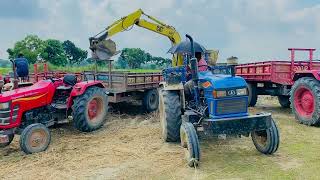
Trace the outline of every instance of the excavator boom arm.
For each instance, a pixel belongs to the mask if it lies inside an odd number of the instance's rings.
[[[90,39],[90,49],[94,52],[96,51],[99,44],[101,42],[117,34],[117,33],[129,30],[135,25],[157,33],[162,35],[168,37],[172,44],[173,45],[175,45],[181,42],[181,38],[179,33],[176,31],[174,27],[167,25],[164,23],[151,16],[147,15],[140,9],[116,21],[112,24],[107,27],[106,29]],[[179,56],[173,56],[172,66],[173,65],[174,66],[183,64],[182,55],[177,55]],[[105,49],[101,48],[99,49],[101,50],[108,53],[110,50],[109,51],[107,47]],[[146,20],[141,18],[143,15],[152,21],[148,21]]]

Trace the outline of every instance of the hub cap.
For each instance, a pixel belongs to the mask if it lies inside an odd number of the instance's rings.
[[[267,132],[265,131],[255,131],[257,132],[253,132],[253,134],[252,134],[256,140],[258,144],[262,147],[266,147],[267,143]]]
[[[36,130],[31,133],[30,137],[28,142],[31,148],[35,148],[39,149],[43,147],[46,143],[47,139],[47,135],[46,132],[40,129],[38,130]]]
[[[312,91],[305,87],[301,87],[295,92],[294,97],[294,104],[295,108],[299,115],[303,117],[310,118],[312,115],[314,111],[315,102],[314,100],[314,96],[312,92]]]
[[[103,104],[102,100],[99,98],[93,98],[88,104],[88,114],[89,120],[95,122],[97,121],[100,114],[102,114]]]

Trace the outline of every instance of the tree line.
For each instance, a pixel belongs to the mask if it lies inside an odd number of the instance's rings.
[[[9,55],[9,59],[13,59],[17,57],[19,53],[22,53],[28,60],[32,65],[38,61],[47,61],[52,64],[59,66],[64,66],[68,64],[74,64],[79,63],[87,58],[87,51],[83,50],[75,45],[72,41],[68,40],[62,42],[58,40],[54,39],[50,39],[44,40],[40,39],[37,35],[29,35],[21,41],[16,42],[13,48],[10,48],[6,51]]]
[[[43,40],[36,35],[29,35],[22,40],[16,42],[13,48],[10,48],[6,51],[9,55],[9,59],[15,59],[20,52],[27,58],[30,64],[33,64],[37,62],[42,61],[48,62],[54,65],[59,66],[89,64],[94,62],[91,58],[87,58],[88,52],[76,46],[73,42],[69,40],[61,41],[55,39],[51,39]],[[113,64],[115,68],[128,69],[126,68],[135,69],[140,68],[157,69],[165,67],[171,65],[171,59],[153,56],[150,54],[139,48],[124,48],[118,58]]]

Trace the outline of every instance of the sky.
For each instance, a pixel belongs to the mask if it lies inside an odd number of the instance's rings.
[[[129,0],[39,0],[1,0],[0,5],[0,59],[7,59],[8,55],[5,50],[13,47],[15,42],[24,38],[29,34],[34,34],[43,39],[53,38],[63,41],[68,39],[72,41],[78,46],[87,50],[89,45],[88,38],[99,32],[116,20],[131,13],[140,8],[147,14],[153,16],[170,25],[175,27],[182,37],[187,33],[193,36],[195,40],[209,49],[218,49],[220,53],[219,61],[223,62],[228,57],[237,55],[240,63],[267,60],[288,59],[289,54],[288,47],[319,48],[320,40],[320,0],[190,0],[161,0],[156,1],[146,0],[133,1]],[[118,50],[126,47],[133,48],[140,48],[156,56],[171,57],[167,52],[171,45],[170,41],[165,37],[136,26],[130,31],[122,32],[111,38],[117,43]],[[316,54],[316,58],[320,59],[320,50]]]

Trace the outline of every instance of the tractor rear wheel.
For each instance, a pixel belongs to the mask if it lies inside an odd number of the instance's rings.
[[[252,140],[257,150],[262,153],[267,155],[275,153],[277,150],[278,149],[280,140],[279,135],[278,129],[273,119],[271,119],[271,127],[268,129],[259,131],[255,131],[251,132],[251,134]]]
[[[165,142],[175,142],[179,141],[180,137],[181,116],[181,105],[180,98],[178,92],[174,91],[172,91],[160,90],[159,106],[160,120],[162,131],[162,136]]]
[[[291,90],[290,95],[290,99],[292,111],[295,115],[296,119],[301,123],[307,125],[319,125],[320,123],[320,85],[319,81],[311,77],[303,77],[305,78],[298,79],[294,84]]]
[[[200,146],[197,134],[195,129],[193,125],[189,122],[183,122],[180,128],[180,132],[181,146],[184,148],[186,148],[186,158],[189,166],[192,167],[198,166],[200,159]]]
[[[280,105],[281,105],[281,107],[285,108],[289,108],[290,107],[290,103],[289,96],[285,96],[282,95],[278,96],[278,100]]]
[[[0,143],[0,148],[6,147],[6,146],[10,145],[14,138],[14,134],[10,134],[9,136],[8,134],[8,142],[6,143]]]
[[[157,110],[159,106],[159,97],[158,90],[156,89],[153,89],[149,90],[144,93],[143,102],[143,106],[147,112],[152,112]]]
[[[257,93],[256,84],[252,83],[247,83],[248,91],[248,104],[250,107],[254,107],[256,105],[258,97]]]
[[[107,96],[102,88],[96,87],[89,87],[84,94],[74,99],[74,101],[72,107],[73,112],[72,113],[74,126],[79,130],[83,132],[90,132],[98,129],[102,127],[106,119],[106,117],[108,109],[108,105]]]
[[[27,154],[37,153],[40,152],[45,151],[48,147],[51,141],[51,136],[50,132],[47,127],[42,124],[38,123],[34,124],[32,124],[26,127],[22,132],[20,138],[20,146],[23,151]]]

